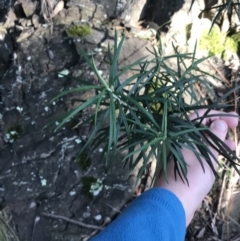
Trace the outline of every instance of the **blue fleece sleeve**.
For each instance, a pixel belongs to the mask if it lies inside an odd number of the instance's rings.
[[[133,201],[118,217],[118,218],[111,223],[102,231],[97,235],[90,240],[92,241],[142,241],[183,241],[185,236],[186,221],[185,212],[179,199],[171,192],[165,189],[159,188],[152,188],[144,193]]]

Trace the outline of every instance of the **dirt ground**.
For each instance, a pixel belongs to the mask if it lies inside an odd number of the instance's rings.
[[[117,27],[120,36],[123,32],[126,37],[119,63],[120,67],[145,56],[152,56],[145,48],[151,49],[156,39],[156,33],[149,27],[153,20],[158,26],[168,21],[172,17],[176,19],[170,25],[162,30],[161,36],[164,41],[166,54],[171,53],[172,39],[182,48],[181,44],[184,40],[176,23],[183,14],[187,13],[187,18],[192,19],[187,10],[191,1],[186,1],[185,5],[180,1],[160,1],[158,7],[166,14],[157,15],[150,6],[144,10],[148,25],[142,28],[137,23],[125,24],[122,18],[129,9],[126,1],[87,1],[83,0],[55,1],[18,0],[6,5],[0,11],[4,16],[0,23],[0,202],[2,213],[12,217],[10,224],[20,241],[52,241],[57,240],[72,241],[87,240],[110,221],[115,218],[128,203],[138,194],[149,187],[144,176],[140,188],[134,186],[136,174],[122,168],[120,153],[114,165],[110,170],[100,159],[101,150],[88,151],[84,157],[76,158],[77,153],[82,146],[89,132],[89,126],[78,127],[78,123],[89,113],[81,113],[56,132],[54,132],[60,121],[56,119],[79,104],[79,99],[88,98],[93,92],[77,93],[62,97],[57,101],[51,102],[52,99],[62,92],[78,86],[78,81],[59,75],[63,71],[69,75],[92,82],[97,81],[79,51],[80,47],[88,53],[93,53],[98,68],[107,76],[108,66],[105,61],[108,44],[113,45],[114,31]],[[227,203],[231,201],[231,206],[227,214],[219,211],[225,208],[218,203],[224,180],[221,176],[212,193],[204,201],[188,231],[186,240],[238,240],[240,214],[238,188],[232,187],[231,199],[224,197]],[[205,70],[229,79],[228,72],[232,76],[232,69],[224,65],[222,59],[212,59],[212,66],[208,63],[204,65]],[[74,23],[91,26],[92,33],[84,37],[69,37],[65,30]],[[94,195],[88,195],[91,184],[95,184]],[[236,74],[240,63],[235,61]],[[90,163],[86,166],[82,164],[87,158]],[[220,90],[224,87],[223,81],[218,86]],[[73,224],[70,220],[76,220],[79,224]],[[137,15],[143,14],[141,7]],[[64,4],[57,5],[59,1]],[[14,238],[8,240],[19,240]]]

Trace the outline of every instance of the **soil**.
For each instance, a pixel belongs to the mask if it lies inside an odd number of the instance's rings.
[[[113,45],[113,40],[115,27],[119,28],[118,35],[124,33],[126,37],[119,63],[120,67],[131,63],[143,56],[151,55],[145,48],[151,49],[155,34],[147,39],[139,38],[137,33],[150,30],[143,29],[136,24],[138,20],[145,19],[147,23],[154,21],[157,27],[166,22],[172,17],[186,13],[191,1],[186,1],[186,5],[179,1],[150,1],[148,5],[139,1],[134,1],[130,4],[126,1],[97,0],[93,1],[77,0],[65,0],[62,8],[54,16],[45,11],[52,8],[59,2],[55,0],[42,1],[47,5],[41,5],[40,1],[28,0],[8,1],[0,0],[0,153],[0,203],[2,210],[7,208],[12,218],[11,224],[20,240],[29,241],[46,241],[61,240],[68,241],[86,240],[96,233],[96,226],[103,226],[117,215],[139,192],[139,188],[134,185],[136,178],[136,173],[123,168],[121,161],[123,154],[119,154],[112,168],[108,168],[100,159],[101,150],[87,151],[83,161],[88,160],[88,166],[82,165],[76,157],[84,142],[89,132],[89,126],[77,126],[88,113],[81,113],[63,127],[55,131],[60,121],[58,118],[78,105],[80,99],[87,98],[93,94],[92,91],[64,96],[54,102],[50,101],[64,91],[77,87],[79,83],[65,76],[60,76],[59,73],[64,70],[69,72],[69,76],[73,76],[91,82],[97,81],[79,51],[80,47],[88,53],[93,52],[97,67],[107,76],[108,66],[105,61],[108,44]],[[92,30],[92,34],[84,37],[68,37],[65,30],[73,23],[89,25]],[[160,33],[166,42],[166,53],[172,52],[171,43],[168,39],[175,38],[177,43],[180,42],[179,31],[173,23],[167,27],[168,33]],[[196,237],[209,220],[199,224],[202,218],[197,218],[188,231],[188,240],[196,240]],[[100,185],[96,195],[90,196],[85,192],[86,186],[84,180],[95,180]],[[95,226],[91,228],[86,228],[58,218],[49,217],[49,214],[61,216]],[[127,22],[124,20],[134,6],[139,7],[131,16],[131,21]],[[207,240],[206,237],[217,237],[211,230],[198,239]],[[142,182],[141,191],[150,187]],[[156,7],[165,14],[157,14]],[[206,70],[213,71],[212,67],[206,66]],[[218,66],[223,67],[221,60]]]

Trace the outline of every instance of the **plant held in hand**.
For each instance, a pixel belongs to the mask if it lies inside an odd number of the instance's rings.
[[[139,178],[143,173],[151,157],[155,157],[157,161],[157,168],[161,166],[167,179],[166,171],[169,159],[173,158],[175,171],[180,174],[183,180],[186,179],[188,168],[180,151],[183,147],[193,151],[202,166],[203,157],[216,175],[212,160],[219,162],[206,144],[208,143],[222,155],[237,169],[235,162],[237,158],[227,145],[209,131],[209,127],[202,124],[203,118],[210,117],[209,112],[214,109],[218,109],[224,107],[221,101],[236,90],[234,88],[211,105],[204,105],[206,99],[199,98],[195,92],[194,84],[199,83],[210,92],[213,92],[207,81],[202,78],[203,75],[208,75],[197,66],[206,59],[197,60],[194,54],[181,54],[175,49],[175,54],[171,56],[163,56],[161,45],[150,53],[154,57],[150,60],[143,58],[119,70],[118,61],[124,38],[119,42],[116,34],[113,50],[108,47],[109,75],[108,79],[103,78],[96,66],[93,57],[89,58],[85,52],[81,51],[82,55],[99,80],[99,84],[93,84],[83,80],[78,80],[82,85],[77,88],[64,92],[55,98],[56,99],[72,92],[90,90],[95,90],[96,94],[89,99],[83,100],[81,104],[73,110],[63,119],[58,128],[80,112],[94,105],[95,112],[81,123],[92,123],[92,130],[79,154],[83,153],[86,148],[96,149],[101,147],[103,149],[102,156],[110,165],[119,151],[125,153],[123,162],[133,169],[141,160],[142,166],[139,172]],[[206,109],[205,115],[194,120],[189,119],[189,114],[200,109]],[[123,74],[134,69],[135,73],[125,80],[121,80]],[[170,67],[168,63],[171,58],[176,61],[176,70]],[[187,94],[191,99],[187,104],[183,99]],[[186,61],[191,62],[187,66]],[[210,136],[211,142],[206,136]]]

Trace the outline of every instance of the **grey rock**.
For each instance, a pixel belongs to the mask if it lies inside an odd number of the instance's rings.
[[[4,40],[2,41],[0,41],[0,54],[1,52],[0,59],[0,68],[4,73],[8,65],[11,58],[11,56],[13,49],[13,44],[11,38],[8,34],[5,33],[4,36]],[[1,73],[0,75],[1,77]]]
[[[79,22],[79,21],[81,17],[80,10],[79,12],[79,7],[71,7],[68,9],[64,9],[57,15],[53,18],[54,23],[57,25],[59,24],[68,25],[75,22]]]
[[[125,8],[127,1],[124,1],[124,0],[120,2],[116,0],[100,0],[102,1],[95,0],[91,1],[83,0],[69,0],[67,4],[67,6],[78,6],[81,8],[82,16],[83,19],[89,21],[87,20],[99,19],[104,20],[105,16],[109,17],[118,18],[120,17],[120,14]]]
[[[1,82],[2,86],[0,90],[1,96],[5,106],[9,108],[11,108],[14,106],[21,106],[23,100],[22,83],[22,76],[21,67],[17,65],[13,64],[11,66],[4,75]]]
[[[20,122],[21,116],[20,112],[18,110],[14,109],[7,111],[3,113],[3,117],[2,120],[6,128],[8,128],[15,125]]]
[[[72,6],[77,6],[80,8],[81,12],[81,18],[83,21],[87,21],[95,19],[104,20],[104,14],[106,14],[106,12],[103,4],[99,3],[98,1],[78,0],[70,0],[67,4],[67,6],[71,7]]]
[[[100,31],[93,29],[92,34],[89,35],[83,38],[87,43],[93,44],[97,44],[101,43],[101,40],[102,42],[105,36],[105,33],[102,31]]]
[[[145,16],[145,10],[149,1],[145,0],[130,0],[132,1],[127,1],[127,3],[123,8],[121,12],[121,19],[124,19],[128,24],[133,25],[134,25]]]
[[[10,9],[6,17],[7,18],[4,24],[4,27],[7,29],[15,26],[15,22],[17,19],[17,18],[13,10],[11,9]]]
[[[15,1],[11,0],[0,0],[0,10],[10,8]]]
[[[35,28],[38,28],[40,25],[40,19],[39,15],[34,14],[32,17],[32,23]]]
[[[19,22],[21,25],[21,26],[26,27],[32,26],[32,23],[30,19],[28,19],[22,18],[24,19],[20,19]]]
[[[27,17],[31,17],[35,12],[37,8],[38,2],[36,1],[27,0],[23,0],[22,3],[22,8],[26,16]]]
[[[21,42],[25,40],[26,39],[31,36],[34,31],[34,28],[32,27],[28,28],[25,28],[21,33],[19,36],[19,37],[16,38],[16,42]]]

